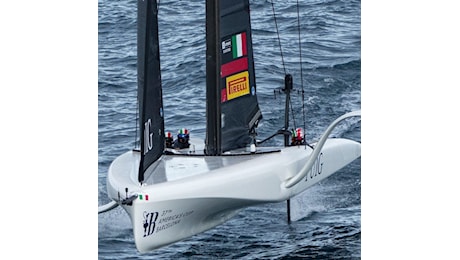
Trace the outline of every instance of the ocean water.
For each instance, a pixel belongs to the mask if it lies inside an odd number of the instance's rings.
[[[297,20],[297,1],[275,1],[274,5],[280,36],[282,55],[278,43],[271,1],[250,1],[258,99],[264,118],[258,127],[258,139],[268,137],[284,125],[284,96],[276,89],[283,86],[285,71],[293,75],[295,91],[292,96],[292,127],[306,127],[307,141],[314,142],[334,119],[347,112],[361,108],[361,2],[344,0],[299,0],[300,25]],[[226,223],[206,232],[146,254],[139,254],[135,247],[129,217],[121,207],[98,216],[98,251],[99,259],[276,259],[314,258],[319,259],[361,259],[361,160],[358,159],[332,176],[291,200],[293,222],[287,225],[286,202],[249,207]],[[98,85],[98,205],[109,202],[106,190],[106,174],[111,161],[124,152],[134,147],[136,136],[136,0],[118,1],[99,0]],[[194,137],[205,138],[205,27],[204,0],[178,1],[161,0],[159,8],[160,45],[166,131],[174,132],[186,126]],[[332,134],[336,137],[343,137],[361,141],[361,126],[359,117],[342,123]],[[269,141],[270,145],[284,145],[280,137]],[[298,29],[300,27],[300,48]],[[302,102],[302,88],[305,94]]]

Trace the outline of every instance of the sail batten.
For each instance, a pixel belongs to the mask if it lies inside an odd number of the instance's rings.
[[[145,178],[145,173],[149,167],[162,155],[164,148],[164,125],[162,93],[159,49],[158,26],[158,10],[156,0],[145,0],[147,1],[138,0],[137,7],[138,5],[138,44],[137,48],[138,62],[137,66],[138,70],[138,87],[139,117],[141,155],[138,178],[138,182],[142,182]]]

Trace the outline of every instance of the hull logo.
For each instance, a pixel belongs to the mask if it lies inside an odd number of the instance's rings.
[[[144,232],[144,237],[151,235],[154,232],[156,224],[156,220],[158,219],[158,212],[149,212],[151,213],[144,212],[143,216],[144,216],[143,222]]]
[[[322,173],[323,165],[323,153],[321,152],[318,156],[309,172],[305,177],[305,181],[308,181],[308,175],[310,176],[310,179],[312,179],[321,174]]]

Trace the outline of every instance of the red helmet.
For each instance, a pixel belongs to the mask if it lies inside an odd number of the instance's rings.
[[[297,128],[294,133],[293,136],[293,138],[294,136],[296,140],[303,140],[303,132],[301,128]]]

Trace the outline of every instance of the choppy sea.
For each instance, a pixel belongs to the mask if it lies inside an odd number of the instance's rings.
[[[356,0],[302,0],[273,1],[281,44],[280,50],[271,1],[255,1],[250,1],[256,80],[259,104],[264,118],[258,127],[258,138],[262,139],[269,136],[284,125],[284,96],[276,90],[283,85],[285,71],[293,75],[295,90],[292,97],[292,127],[306,127],[307,141],[315,142],[334,119],[347,112],[361,108],[361,2]],[[135,248],[129,216],[120,207],[98,216],[98,259],[289,259],[305,258],[320,259],[361,259],[361,160],[358,159],[335,174],[291,200],[293,222],[289,225],[286,220],[286,203],[266,204],[245,209],[228,222],[211,230],[149,253],[139,254]],[[107,170],[112,160],[122,153],[134,147],[136,135],[136,31],[136,0],[116,1],[98,0],[98,201],[99,205],[107,203],[106,178]],[[160,48],[164,101],[165,129],[174,133],[181,127],[189,128],[192,137],[205,138],[205,15],[204,0],[175,1],[161,0],[159,4]],[[333,136],[361,141],[361,123],[359,119],[350,119],[343,123],[333,132]],[[271,145],[284,145],[280,137],[271,141]],[[302,102],[301,89],[306,93]]]

